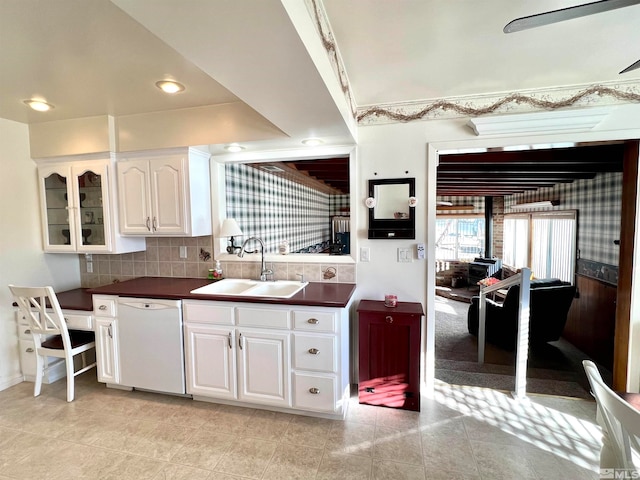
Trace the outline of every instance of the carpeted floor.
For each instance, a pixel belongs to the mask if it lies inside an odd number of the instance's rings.
[[[485,348],[485,363],[481,365],[477,363],[477,338],[467,332],[467,311],[470,304],[436,295],[436,306],[435,342],[436,348],[436,378],[450,384],[478,386],[510,391],[515,389],[515,352],[507,352],[488,343]],[[562,338],[556,342],[550,342],[542,347],[532,348],[529,354],[527,377],[527,392],[582,398],[590,398],[588,384],[581,362],[588,357]],[[606,381],[611,372],[601,371]]]

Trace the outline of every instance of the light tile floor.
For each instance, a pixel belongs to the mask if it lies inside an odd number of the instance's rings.
[[[346,422],[228,406],[151,393],[115,391],[95,382],[95,372],[91,371],[77,378],[76,401],[65,402],[65,380],[44,387],[41,397],[32,397],[32,383],[22,383],[0,393],[0,479],[203,479],[212,480],[269,479],[486,479],[598,479],[599,428],[595,424],[595,403],[585,400],[531,395],[530,401],[518,402],[508,393],[473,387],[457,387],[438,382],[433,400],[424,398],[421,413],[358,404],[356,397],[351,400]]]

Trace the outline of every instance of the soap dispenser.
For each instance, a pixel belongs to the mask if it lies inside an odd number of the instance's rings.
[[[216,260],[215,268],[213,273],[214,279],[219,280],[221,280],[223,277],[223,271],[219,260]]]

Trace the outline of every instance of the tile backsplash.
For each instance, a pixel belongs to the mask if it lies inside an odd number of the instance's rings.
[[[93,273],[88,273],[85,255],[79,255],[82,287],[94,287],[145,276],[206,278],[209,269],[214,267],[215,263],[213,256],[213,236],[203,237],[164,237],[158,238],[146,237],[146,251],[118,255],[106,254],[93,254]],[[276,279],[284,279],[295,280],[301,278],[296,274],[303,274],[306,281],[323,282],[355,283],[355,264],[334,264],[330,261],[331,257],[327,256],[327,263],[309,263],[267,262],[267,266],[273,270]],[[225,277],[238,278],[259,278],[260,262],[226,262],[221,262]],[[186,247],[186,258],[180,258],[180,247]]]

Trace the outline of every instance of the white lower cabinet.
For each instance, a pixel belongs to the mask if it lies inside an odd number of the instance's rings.
[[[111,384],[119,384],[119,375],[117,345],[117,319],[108,319],[96,318],[95,325],[97,368],[97,375],[98,381]]]
[[[295,307],[290,305],[250,304],[189,300],[183,300],[187,386],[187,392],[202,399],[210,398],[240,405],[266,405],[282,411],[303,412],[314,415],[342,418],[345,414],[349,392],[348,309],[313,307]]]
[[[284,406],[290,406],[289,369],[289,333],[274,333],[257,330],[238,329],[238,346],[239,400],[253,403]]]
[[[223,329],[209,325],[195,324],[185,324],[185,340],[186,344],[185,355],[185,361],[187,380],[187,393],[195,395],[212,396],[219,398],[237,399],[237,377],[236,358],[234,346],[235,342],[235,335],[232,329]]]
[[[109,384],[119,384],[120,380],[119,371],[118,337],[117,304],[117,297],[103,296],[94,295],[93,298],[95,321],[95,330],[96,352],[97,374],[98,381]]]

